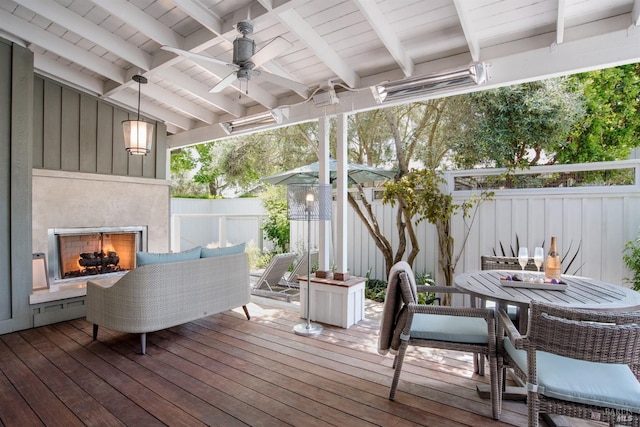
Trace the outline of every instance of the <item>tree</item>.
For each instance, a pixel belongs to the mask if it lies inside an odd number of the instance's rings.
[[[214,141],[194,146],[197,154],[197,162],[199,166],[193,178],[193,181],[207,186],[210,196],[222,196],[222,191],[229,185],[219,164],[221,153],[223,149],[223,142],[216,142]]]
[[[219,155],[224,146],[224,141],[216,141],[183,148],[178,152],[172,153],[170,161],[170,169],[172,177],[172,194],[202,195],[201,187],[207,188],[205,194],[212,196],[220,196],[227,184],[218,164],[219,160]],[[201,186],[189,185],[188,180]]]
[[[465,127],[453,125],[460,109],[465,107],[460,102],[462,98],[443,98],[388,108],[382,110],[356,114],[351,121],[357,129],[371,127],[377,132],[357,132],[362,147],[373,147],[386,144],[392,148],[395,155],[394,163],[398,166],[398,180],[408,174],[412,163],[421,162],[426,170],[433,170],[440,165],[449,150],[446,128],[452,134]],[[352,193],[348,195],[348,202],[365,225],[384,258],[387,274],[394,263],[403,259],[408,250],[407,261],[411,266],[420,251],[420,244],[417,237],[413,217],[415,210],[410,199],[405,199],[405,193],[396,192],[394,202],[398,207],[396,218],[396,226],[398,241],[398,246],[394,254],[390,239],[381,230],[370,201],[367,198],[362,185],[358,185],[359,203]]]
[[[581,73],[570,77],[569,82],[579,91],[583,93],[586,114],[583,120],[574,124],[567,139],[555,156],[558,163],[571,163],[618,160],[627,159],[632,149],[637,146],[640,135],[640,64],[630,64],[617,67]]]
[[[221,170],[230,184],[242,188],[246,189],[254,185],[262,177],[303,165],[317,160],[317,137],[318,127],[316,122],[309,122],[235,138],[232,140],[223,156],[221,164]]]
[[[512,168],[555,163],[560,152],[564,149],[570,130],[584,115],[584,111],[581,93],[564,78],[556,78],[467,94],[469,115],[463,138],[454,141],[454,158],[457,165],[468,168],[483,165]]]
[[[170,159],[171,185],[171,194],[174,196],[198,196],[206,193],[203,190],[202,186],[194,182],[192,178],[191,171],[196,166],[196,162],[193,156],[191,147],[185,147],[171,153]]]
[[[464,250],[469,233],[475,219],[478,208],[482,202],[493,197],[493,192],[483,192],[459,204],[454,203],[451,195],[441,191],[445,181],[440,172],[430,169],[414,169],[394,182],[386,184],[383,201],[395,205],[398,200],[402,200],[411,216],[416,216],[416,225],[425,220],[435,225],[438,237],[439,260],[446,286],[452,286],[456,266]],[[458,254],[454,254],[455,242],[452,234],[451,225],[452,216],[461,213],[465,224],[464,237],[463,241],[460,245]]]

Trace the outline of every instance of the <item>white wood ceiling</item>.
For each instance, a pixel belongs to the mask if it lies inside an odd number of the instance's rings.
[[[139,0],[0,0],[0,35],[33,50],[36,72],[136,111],[139,87],[130,78],[137,73],[148,78],[149,84],[142,86],[142,114],[167,123],[170,149],[227,136],[220,123],[279,107],[288,112],[287,124],[333,114],[377,108],[369,86],[485,61],[491,73],[486,88],[626,63],[640,60],[640,0]],[[280,85],[258,75],[245,84],[237,82],[217,94],[208,91],[233,70],[223,65],[191,60],[160,48],[165,45],[232,62],[232,41],[238,36],[234,24],[250,17],[256,29],[251,36],[259,49],[275,37],[284,38],[292,47],[261,66],[261,70],[295,81],[299,85]],[[340,103],[317,108],[309,96],[334,84]]]

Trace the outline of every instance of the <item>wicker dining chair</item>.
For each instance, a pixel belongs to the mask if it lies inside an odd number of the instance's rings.
[[[521,267],[517,257],[497,256],[491,256],[481,255],[481,270],[517,270],[521,271]],[[535,266],[533,258],[529,258],[527,265],[525,267],[525,271],[537,271],[537,267]]]
[[[535,427],[539,426],[539,414],[546,413],[608,422],[610,426],[619,425],[640,426],[640,312],[606,312],[565,308],[532,301],[531,306],[528,333],[522,336],[503,309],[498,312],[498,337],[507,336],[498,342],[498,349],[505,366],[511,367],[516,375],[527,384],[528,426]]]
[[[494,309],[480,308],[454,307],[423,304],[418,304],[418,292],[440,293],[460,293],[456,288],[440,286],[417,286],[414,275],[408,263],[401,261],[391,269],[383,311],[378,350],[380,354],[392,353],[396,354],[393,365],[394,374],[390,390],[389,399],[394,400],[403,364],[405,354],[409,345],[484,354],[488,359],[490,372],[492,415],[494,419],[499,419],[501,410],[500,388],[496,344],[496,332],[495,313]]]

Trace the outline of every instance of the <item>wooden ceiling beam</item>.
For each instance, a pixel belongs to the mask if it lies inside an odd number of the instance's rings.
[[[16,0],[16,3],[48,19],[66,29],[118,56],[132,64],[144,70],[149,70],[151,66],[151,56],[137,47],[130,44],[101,27],[73,12],[69,9],[52,0]]]
[[[473,62],[480,62],[480,48],[477,36],[473,29],[472,21],[469,15],[469,7],[470,3],[464,0],[454,0],[454,3],[460,24],[463,30],[464,35],[468,45],[470,54]]]
[[[556,29],[556,44],[561,44],[564,40],[565,18],[566,4],[566,0],[558,0],[557,10]]]
[[[388,21],[385,17],[383,13],[375,2],[364,0],[353,0],[361,12],[365,17],[384,45],[401,69],[406,77],[412,76],[414,72],[414,63],[403,46],[395,31],[391,27]]]
[[[321,61],[334,72],[338,78],[342,79],[345,84],[352,88],[359,88],[360,84],[360,79],[356,72],[350,67],[346,63],[328,43],[324,41],[320,35],[292,8],[278,14],[279,21],[298,37],[301,42],[308,46]]]
[[[166,80],[172,84],[177,86],[218,108],[235,117],[242,117],[245,113],[246,109],[236,102],[230,100],[228,97],[221,94],[209,93],[209,88],[205,85],[185,75],[173,67],[167,67],[157,71],[156,75],[161,78]]]
[[[24,20],[19,18],[12,14],[0,9],[0,20],[3,30],[23,39],[28,42],[38,46],[43,49],[51,52],[83,67],[118,83],[123,83],[125,80],[125,71],[120,67],[86,50],[50,33],[39,27]],[[37,39],[37,43],[32,42]]]

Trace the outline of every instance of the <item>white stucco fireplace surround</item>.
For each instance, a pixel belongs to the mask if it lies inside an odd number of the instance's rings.
[[[146,227],[146,250],[153,252],[167,252],[169,248],[170,184],[169,180],[161,180],[83,173],[34,169],[32,175],[33,196],[32,201],[32,244],[34,253],[49,253],[49,230],[54,229],[128,227]],[[34,327],[70,318],[82,317],[85,311],[84,300],[86,293],[86,278],[75,281],[57,281],[50,277],[50,289],[33,291],[30,300],[34,316]],[[117,280],[117,277],[90,278],[90,280],[102,281]],[[56,261],[47,259],[47,263]]]

